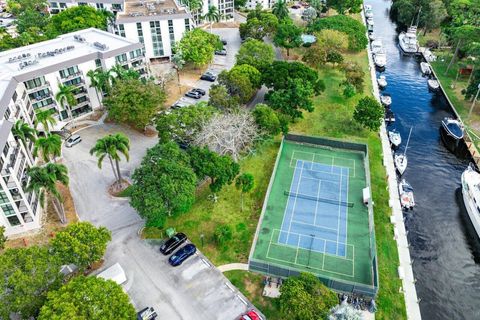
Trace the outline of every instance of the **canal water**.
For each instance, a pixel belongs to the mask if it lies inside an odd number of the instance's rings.
[[[401,153],[405,147],[409,129],[413,128],[409,146],[407,151],[408,165],[404,178],[412,185],[417,205],[413,212],[407,213],[405,218],[417,290],[423,319],[480,319],[480,242],[472,226],[464,207],[460,189],[461,174],[470,160],[457,157],[449,152],[442,143],[439,130],[442,118],[454,115],[442,93],[430,93],[427,86],[427,78],[423,77],[419,66],[420,58],[402,56],[398,43],[396,26],[389,18],[390,1],[378,0],[367,0],[366,3],[373,6],[375,35],[382,38],[387,54],[387,66],[384,72],[378,73],[386,76],[388,85],[384,91],[392,96],[392,109],[397,121],[386,129],[396,128],[402,135]]]

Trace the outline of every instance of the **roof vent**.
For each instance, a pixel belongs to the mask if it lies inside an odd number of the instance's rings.
[[[83,36],[79,35],[74,35],[74,39],[77,41],[82,43],[86,41],[86,40]]]
[[[107,50],[108,49],[107,45],[99,42],[95,42],[93,43],[94,47],[95,47],[103,51]]]

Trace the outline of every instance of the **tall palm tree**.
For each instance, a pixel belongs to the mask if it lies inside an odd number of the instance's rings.
[[[277,0],[273,6],[272,7],[272,13],[280,20],[287,18],[288,18],[289,14],[287,3],[285,0]]]
[[[22,120],[17,120],[11,129],[12,133],[16,139],[21,141],[26,150],[28,150],[27,145],[27,140],[34,142],[36,141],[37,131]]]
[[[213,6],[209,6],[208,11],[204,16],[205,19],[210,22],[210,33],[212,33],[212,28],[213,22],[219,22],[221,15],[218,10],[217,7]]]
[[[115,77],[112,71],[113,70],[104,70],[106,71],[100,70],[99,69],[97,77],[99,85],[103,94],[109,95],[111,91],[111,87]]]
[[[61,222],[65,224],[67,221],[63,204],[63,199],[57,187],[57,182],[67,186],[69,181],[67,167],[62,164],[49,163],[41,167],[36,166],[28,169],[27,174],[30,179],[26,189],[29,192],[34,192],[39,195],[40,205],[44,208],[46,194],[51,194],[53,197],[52,202]]]
[[[60,84],[59,86],[59,90],[55,96],[55,98],[60,104],[64,109],[66,109],[69,114],[69,116],[73,121],[73,117],[71,109],[77,102],[74,96],[74,91],[75,93],[76,88],[72,86],[68,86]]]
[[[195,18],[196,21],[194,22],[198,23],[200,22],[199,19],[200,17],[199,12],[201,9],[203,5],[203,2],[200,0],[187,0],[185,2],[189,9],[192,13]]]
[[[102,70],[98,69],[94,69],[96,70],[89,70],[86,75],[89,77],[90,81],[90,87],[92,87],[94,88],[96,93],[97,99],[101,105],[101,102],[99,92],[101,89],[101,85],[99,77]]]
[[[120,80],[123,79],[126,72],[126,70],[121,66],[122,65],[116,64],[110,69],[110,72],[115,76],[113,79],[114,83],[116,80]]]
[[[106,157],[109,159],[117,184],[120,184],[122,182],[122,178],[120,169],[119,164],[122,154],[129,162],[129,155],[130,143],[129,138],[122,133],[118,133],[114,134],[111,134],[97,140],[96,144],[90,151],[90,155],[95,155],[98,159],[97,165],[101,170],[103,161]]]
[[[39,137],[35,142],[33,154],[36,158],[41,150],[42,158],[45,162],[49,162],[53,156],[53,160],[56,160],[56,157],[60,156],[61,152],[61,137],[57,134],[50,134],[44,137]]]
[[[36,118],[34,122],[35,128],[36,130],[38,126],[38,124],[42,124],[44,130],[46,134],[50,133],[50,129],[54,127],[57,122],[56,118],[52,115],[56,112],[52,109],[47,109],[49,110],[37,110],[35,114]]]

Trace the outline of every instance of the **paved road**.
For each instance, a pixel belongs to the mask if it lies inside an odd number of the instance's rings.
[[[144,223],[126,199],[113,198],[106,192],[107,188],[114,180],[112,171],[107,160],[101,170],[97,168],[96,161],[88,152],[98,138],[110,133],[121,131],[128,135],[131,141],[130,162],[121,162],[122,172],[127,178],[139,164],[147,149],[156,144],[158,138],[148,138],[136,132],[116,125],[103,124],[80,131],[83,141],[72,148],[64,148],[63,152],[66,164],[69,168],[70,186],[76,209],[80,219],[90,221],[98,226],[105,226],[112,231],[112,240],[108,247],[105,257],[105,269],[118,261],[125,271],[128,279],[124,286],[137,310],[149,306],[153,306],[161,319],[185,320],[196,319],[215,319],[222,320],[235,319],[248,308],[249,303],[230,283],[217,268],[213,267],[204,256],[199,253],[185,262],[182,266],[174,268],[167,265],[167,258],[158,252],[159,243],[145,241],[140,239],[137,233]]]

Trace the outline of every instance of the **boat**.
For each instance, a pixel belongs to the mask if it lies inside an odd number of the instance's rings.
[[[383,75],[381,75],[381,77],[380,75],[378,79],[377,77],[377,82],[379,87],[381,88],[385,88],[387,85],[386,77]]]
[[[417,26],[410,26],[406,32],[401,32],[398,37],[400,47],[404,53],[409,54],[414,54],[418,52],[419,47],[416,34],[417,30]]]
[[[381,103],[385,106],[388,107],[391,105],[392,101],[392,100],[391,96],[387,94],[384,94],[380,96]]]
[[[386,66],[387,60],[387,59],[385,51],[380,51],[382,52],[375,53],[374,56],[374,61],[375,65],[379,68],[383,68]]]
[[[440,85],[438,81],[439,80],[433,79],[429,79],[427,82],[428,86],[431,91],[437,91],[439,89]]]
[[[432,72],[431,68],[429,64],[430,63],[425,62],[421,62],[420,65],[421,70],[424,75],[430,75]]]
[[[409,183],[404,179],[402,179],[398,186],[399,193],[401,205],[403,209],[408,210],[412,210],[415,205],[414,197],[413,193],[413,189]]]
[[[371,42],[371,50],[373,54],[379,53],[384,51],[383,48],[383,44],[381,39],[376,39]]]
[[[367,19],[367,28],[368,32],[373,32],[374,26],[374,24],[373,19]]]
[[[385,113],[385,118],[384,118],[386,122],[390,123],[395,122],[395,116],[393,112],[392,112],[390,108],[387,107]]]
[[[370,32],[372,33],[369,33],[368,38],[369,36],[370,41],[371,41],[375,40],[375,36],[374,32]]]
[[[442,121],[442,125],[440,129],[441,133],[441,137],[443,142],[447,149],[454,153],[458,149],[460,142],[464,136],[464,127],[462,123],[458,120],[449,117],[445,117]]]
[[[478,204],[480,201],[480,175],[474,168],[473,164],[470,164],[467,168],[462,174],[461,179],[463,200],[469,217],[479,238],[480,236],[480,210]]]
[[[393,146],[398,148],[401,143],[401,137],[400,133],[395,130],[391,130],[393,131],[388,131],[389,140],[392,145]]]
[[[371,18],[373,17],[373,13],[372,6],[367,4],[365,4],[364,7],[365,17],[367,18]]]
[[[408,136],[407,143],[405,149],[403,153],[395,154],[394,159],[395,166],[400,175],[403,175],[407,167],[408,161],[407,155],[406,155],[412,130],[410,127],[410,131]]]

